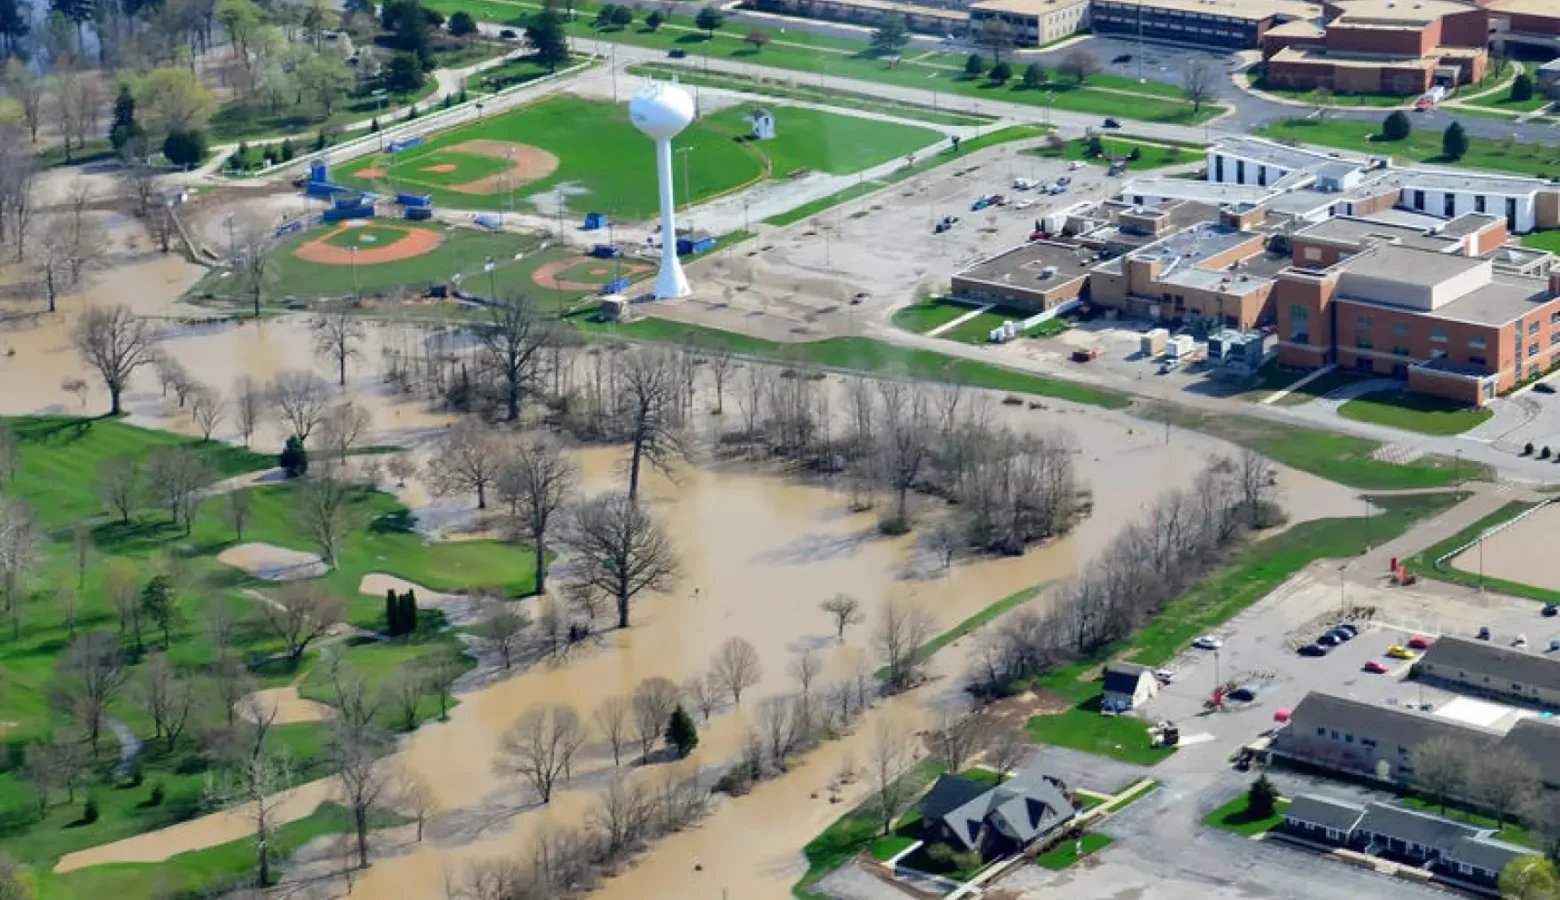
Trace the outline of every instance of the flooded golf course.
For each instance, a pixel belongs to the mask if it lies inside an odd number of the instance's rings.
[[[441,897],[468,860],[516,854],[541,821],[577,822],[614,772],[611,751],[594,731],[569,781],[544,809],[523,785],[494,773],[492,763],[501,733],[533,704],[570,703],[586,719],[607,698],[629,694],[641,679],[660,675],[678,683],[705,672],[716,649],[734,634],[754,644],[763,675],[737,708],[725,707],[699,726],[700,742],[689,761],[642,766],[639,777],[660,779],[668,768],[721,765],[738,754],[761,698],[795,690],[788,663],[806,648],[819,654],[824,684],[880,664],[867,646],[880,609],[891,598],[913,598],[931,613],[940,632],[1014,592],[1070,575],[1161,491],[1188,485],[1209,456],[1232,448],[1197,434],[1164,430],[1118,413],[1048,402],[1045,409],[993,406],[993,414],[1020,429],[1067,430],[1077,448],[1077,475],[1093,496],[1093,512],[1070,536],[1010,557],[979,556],[944,567],[917,532],[897,538],[879,535],[876,511],[852,511],[844,490],[746,461],[720,461],[702,447],[690,464],[645,478],[645,501],[676,542],[681,572],[675,589],[635,600],[631,628],[601,633],[559,661],[543,661],[465,692],[447,722],[430,722],[403,740],[394,764],[429,788],[439,808],[422,843],[387,841],[371,868],[359,875],[351,895],[379,900]],[[799,848],[865,791],[859,780],[830,804],[828,788],[841,771],[861,762],[878,717],[910,730],[923,720],[928,701],[953,695],[968,652],[968,638],[937,654],[929,684],[878,706],[849,733],[796,760],[788,773],[718,807],[702,824],[664,839],[596,893],[610,898],[783,898],[805,867]],[[0,331],[0,413],[95,414],[106,408],[106,397],[93,379],[84,406],[63,382],[86,376],[68,339],[70,321],[85,303],[126,303],[142,315],[171,317],[162,348],[202,381],[226,391],[243,375],[263,382],[282,370],[324,367],[315,356],[309,322],[300,316],[249,322],[179,323],[179,317],[199,315],[174,301],[201,271],[167,256],[132,261],[79,297],[62,299],[60,313]],[[454,418],[393,390],[378,373],[381,348],[407,340],[415,326],[370,324],[344,393],[371,412],[374,443],[401,445],[421,454]],[[65,856],[60,870],[109,862],[149,861],[247,836],[253,825],[233,810]],[[1292,521],[1357,512],[1353,492],[1294,471],[1280,470],[1279,480]],[[194,427],[143,368],[126,398],[130,422],[191,433]],[[624,487],[622,447],[592,447],[574,451],[586,494]],[[840,592],[859,598],[867,618],[838,641],[819,603]],[[417,512],[454,522],[469,514],[470,502],[433,499],[414,481],[398,494]],[[294,789],[280,816],[298,819],[336,791],[323,780]],[[320,715],[283,688],[278,694],[295,722]],[[280,444],[280,426],[273,424],[255,440],[265,450]],[[934,519],[941,501],[924,500],[919,513]],[[404,582],[364,580],[375,593]],[[554,565],[559,577],[567,574],[566,555]],[[706,414],[700,431],[717,427]]]

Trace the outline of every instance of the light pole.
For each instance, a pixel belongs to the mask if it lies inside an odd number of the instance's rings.
[[[1363,500],[1365,508],[1364,529],[1365,534],[1364,545],[1364,552],[1369,552],[1371,548],[1370,529],[1370,519],[1371,509],[1369,499]]]
[[[1480,533],[1478,541],[1478,557],[1479,573],[1478,588],[1481,595],[1484,591],[1484,562],[1483,551],[1484,539],[1488,532],[1486,529]]]
[[[1346,609],[1345,580],[1345,571],[1346,565],[1340,562],[1338,569],[1340,579],[1339,583],[1340,587],[1340,617],[1344,616]]]
[[[383,113],[384,99],[386,92],[384,89],[377,89],[371,93],[377,100],[376,121],[382,117]],[[383,153],[384,147],[384,124],[381,120],[379,123],[379,151]]]
[[[688,158],[694,148],[690,147],[677,148],[676,152],[682,156],[682,165],[684,185],[683,196],[683,209],[686,214],[691,210],[692,200],[689,177]],[[688,229],[691,235],[692,229],[691,214],[687,217],[688,223]]]
[[[489,274],[490,282],[490,301],[495,303],[497,302],[496,281],[496,264],[491,256],[486,259],[484,266],[484,270]]]
[[[1456,479],[1457,485],[1460,489],[1463,485],[1461,474],[1461,461],[1462,449],[1454,449],[1455,464],[1454,472]]]
[[[349,252],[354,289],[354,295],[356,302],[361,303],[361,295],[358,280],[357,266],[356,259],[358,251],[358,246],[353,246],[349,248]]]

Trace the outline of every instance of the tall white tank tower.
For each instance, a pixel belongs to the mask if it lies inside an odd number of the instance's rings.
[[[671,140],[692,122],[695,112],[694,101],[686,91],[672,83],[652,82],[630,102],[630,117],[634,125],[655,142],[661,213],[662,260],[655,290],[655,299],[669,299],[689,296],[691,290],[677,255],[677,235],[674,218],[673,170]]]

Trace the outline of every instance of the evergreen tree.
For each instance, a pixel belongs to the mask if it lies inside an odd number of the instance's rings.
[[[1045,83],[1046,75],[1044,67],[1039,63],[1030,63],[1026,68],[1022,77],[1022,85],[1027,89],[1038,89]]]
[[[979,76],[986,70],[986,61],[984,56],[978,53],[973,53],[968,56],[965,66],[965,73],[970,76]]]
[[[21,41],[30,32],[30,9],[23,0],[0,0],[0,56],[15,54],[21,49]]]
[[[136,121],[135,114],[135,101],[127,84],[121,84],[114,106],[110,135],[111,144],[116,152],[121,152],[133,139],[142,134],[142,130]]]
[[[170,131],[164,141],[162,150],[169,162],[182,167],[192,167],[200,164],[207,152],[207,145],[204,133],[197,129]]]
[[[282,451],[277,461],[287,478],[295,478],[306,474],[308,467],[307,452],[298,436],[294,435],[287,438]]]
[[[391,636],[398,634],[399,604],[396,592],[393,588],[387,590],[385,605],[386,633]]]
[[[1412,126],[1408,118],[1401,110],[1393,111],[1384,121],[1382,128],[1382,138],[1388,141],[1400,141],[1406,139],[1412,133]]]
[[[1509,96],[1510,101],[1517,103],[1526,102],[1532,98],[1534,91],[1533,79],[1525,72],[1517,75],[1511,86]]]
[[[1469,146],[1469,141],[1462,125],[1454,120],[1443,132],[1442,147],[1442,156],[1451,161],[1459,160],[1467,153]]]
[[[1263,773],[1252,784],[1248,792],[1247,803],[1247,817],[1252,820],[1268,818],[1274,814],[1278,797],[1277,789]]]
[[[557,8],[555,0],[548,0],[543,9],[532,20],[526,29],[527,39],[535,49],[535,56],[538,63],[547,67],[550,72],[555,72],[559,66],[567,63],[569,56],[566,36],[561,16]]]
[[[664,737],[669,746],[673,747],[679,759],[687,757],[697,745],[699,740],[695,723],[680,702],[670,716]]]
[[[873,50],[883,54],[897,54],[911,39],[904,14],[890,13],[880,19],[877,27],[871,35],[870,43]]]
[[[410,590],[400,595],[400,635],[413,634],[416,630],[417,611],[415,593]]]
[[[989,76],[990,80],[999,84],[1005,83],[1012,78],[1012,68],[1009,62],[1004,60],[995,64],[990,71]]]

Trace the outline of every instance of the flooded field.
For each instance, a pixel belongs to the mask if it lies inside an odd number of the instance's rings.
[[[1551,504],[1480,542],[1476,543],[1448,562],[1462,571],[1474,573],[1481,571],[1487,576],[1551,590],[1560,590],[1560,571],[1549,566],[1546,548],[1555,528],[1560,528],[1560,506]]]
[[[1016,557],[983,557],[946,568],[911,535],[889,539],[878,534],[876,511],[851,512],[844,492],[745,462],[719,462],[701,450],[693,465],[645,477],[645,500],[679,547],[682,575],[675,590],[636,600],[631,629],[604,633],[560,662],[542,664],[464,695],[447,723],[430,723],[409,737],[392,763],[427,785],[442,808],[425,841],[378,861],[354,885],[355,898],[436,898],[467,860],[517,853],[543,816],[576,821],[613,772],[611,753],[595,733],[571,781],[544,810],[525,789],[491,769],[499,735],[530,705],[571,703],[586,721],[604,699],[629,693],[645,677],[662,676],[677,682],[704,673],[717,646],[736,634],[758,650],[763,676],[738,709],[723,709],[701,727],[692,767],[720,764],[737,754],[759,700],[794,690],[788,667],[795,654],[811,648],[823,661],[822,684],[878,665],[867,644],[880,610],[888,598],[914,598],[932,613],[940,631],[1020,589],[1070,575],[1161,491],[1189,484],[1209,455],[1230,448],[1196,434],[1164,431],[1124,415],[1049,403],[1044,410],[995,406],[994,414],[1021,429],[1068,431],[1076,445],[1079,480],[1093,492],[1094,512],[1071,536]],[[800,846],[846,806],[827,802],[825,787],[853,759],[861,762],[875,716],[887,716],[906,729],[918,723],[928,696],[953,691],[967,640],[940,653],[935,668],[942,678],[920,691],[884,704],[844,740],[826,743],[785,776],[719,808],[702,826],[669,838],[600,891],[608,898],[702,897],[782,898],[801,870]],[[178,314],[173,300],[199,271],[169,258],[143,260],[66,305],[61,315],[0,336],[0,413],[84,411],[61,382],[82,375],[67,336],[73,314],[85,303],[126,302],[144,315]],[[172,324],[163,348],[203,381],[225,390],[243,374],[263,381],[282,370],[318,366],[306,321],[288,318],[257,323]],[[380,348],[413,339],[407,326],[371,326],[345,393],[371,410],[376,440],[423,448],[451,418],[392,392],[377,375]],[[249,826],[242,814],[227,812],[65,857],[62,868],[114,861],[150,861],[244,836]],[[1283,499],[1294,520],[1355,513],[1354,492],[1282,469]],[[187,431],[192,427],[143,370],[127,400],[132,422]],[[622,448],[588,448],[575,453],[587,494],[625,486]],[[473,530],[468,503],[433,499],[413,480],[398,495],[440,530]],[[819,602],[841,591],[859,598],[868,619],[837,642]],[[296,788],[281,818],[298,818],[335,792],[328,780]],[[107,402],[94,384],[85,411],[100,412]],[[295,695],[275,697],[298,716],[318,714],[293,703]],[[396,585],[375,576],[362,585],[373,593]],[[256,443],[273,448],[280,437],[274,427]],[[925,500],[919,513],[935,519],[939,502]],[[646,777],[660,778],[666,763],[645,768]],[[278,561],[249,557],[241,562],[264,566]],[[569,561],[562,557],[555,572],[564,577]],[[859,785],[840,799],[854,802]]]

